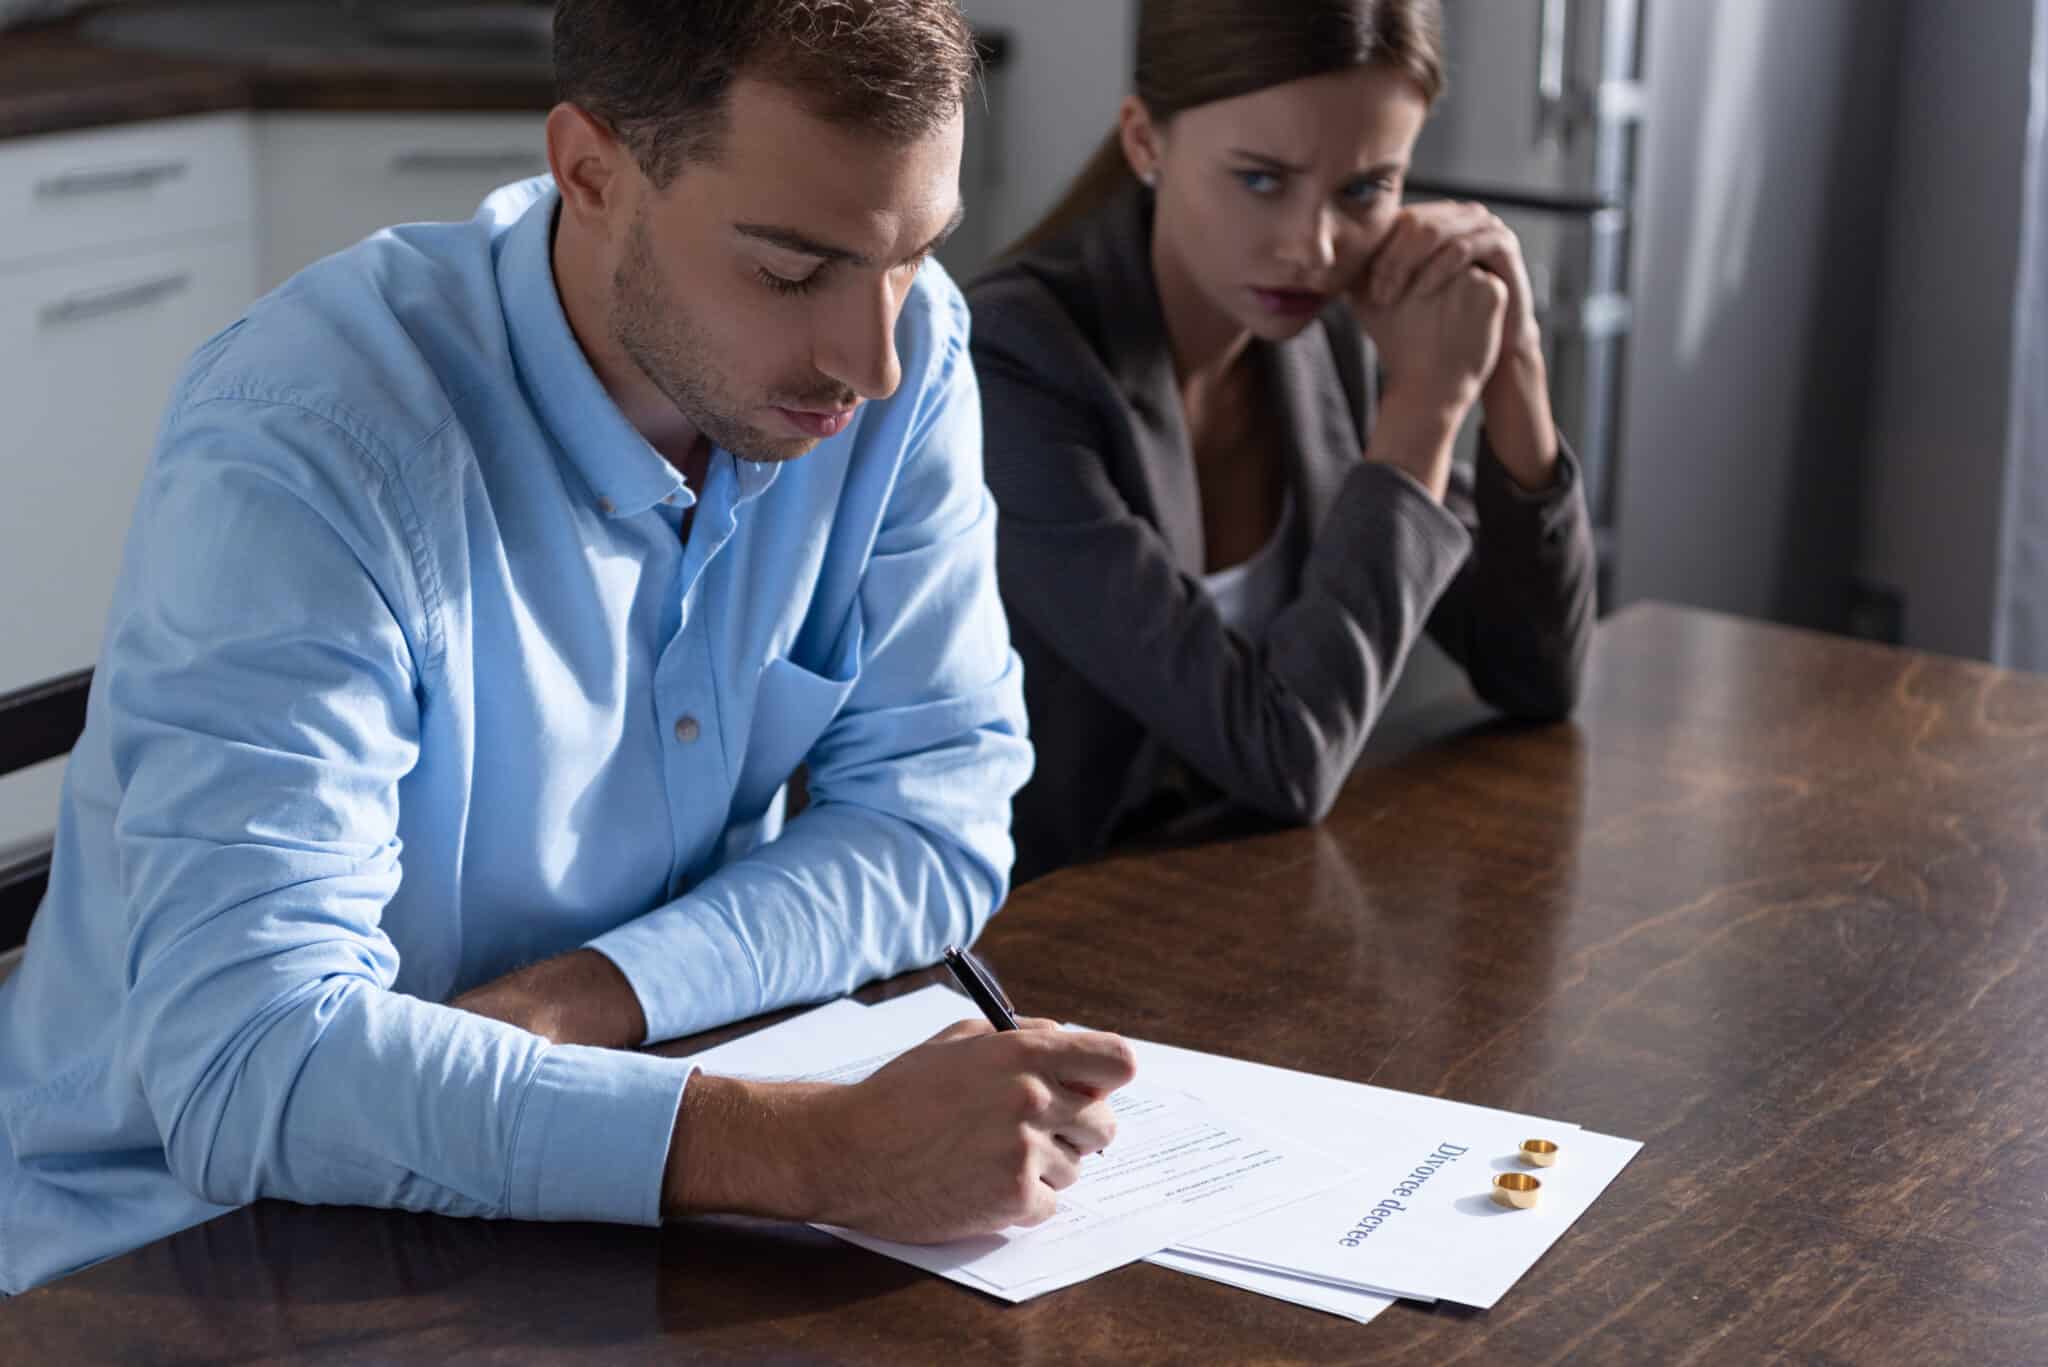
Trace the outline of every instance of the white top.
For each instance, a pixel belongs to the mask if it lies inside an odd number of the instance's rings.
[[[1260,639],[1273,619],[1285,608],[1290,597],[1294,556],[1290,553],[1298,531],[1295,498],[1291,490],[1287,492],[1278,525],[1269,541],[1248,560],[1201,577],[1227,626],[1253,640]]]

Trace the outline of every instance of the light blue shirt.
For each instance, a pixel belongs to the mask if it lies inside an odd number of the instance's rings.
[[[521,964],[588,944],[613,959],[637,991],[655,1040],[842,992],[970,941],[1006,895],[1010,801],[1031,767],[1019,677],[998,598],[965,304],[937,264],[923,267],[896,330],[905,379],[891,400],[866,405],[848,432],[781,466],[714,454],[704,489],[692,490],[610,401],[564,319],[549,263],[556,195],[545,178],[499,190],[470,223],[394,229],[301,274],[200,350],[173,396],[131,530],[82,739],[68,764],[52,879],[21,967],[0,991],[0,1284],[14,1292],[262,1197],[500,1217],[652,1223],[687,1066],[649,1055],[562,1045],[440,1004]],[[783,783],[804,763],[811,805],[782,829]]]

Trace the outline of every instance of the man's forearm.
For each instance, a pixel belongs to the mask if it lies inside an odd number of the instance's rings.
[[[791,1220],[814,1218],[821,1212],[814,1194],[802,1188],[805,1178],[820,1170],[820,1156],[810,1151],[814,1114],[841,1087],[817,1083],[765,1083],[699,1073],[686,1086],[663,1179],[662,1206],[665,1217],[722,1212]]]
[[[557,1044],[581,1044],[612,1048],[636,1048],[646,1040],[646,1023],[641,1005],[630,983],[609,958],[596,950],[579,949],[516,971],[458,997],[451,1005],[531,1031]]]

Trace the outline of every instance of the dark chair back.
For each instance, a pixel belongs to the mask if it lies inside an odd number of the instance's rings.
[[[0,777],[68,753],[83,731],[92,670],[83,670],[0,696]],[[47,885],[52,849],[49,839],[0,850],[0,953],[23,943]]]

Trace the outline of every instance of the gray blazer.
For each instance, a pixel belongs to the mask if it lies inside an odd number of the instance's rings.
[[[984,399],[987,479],[999,508],[998,575],[1025,681],[1038,765],[1015,807],[1018,883],[1226,799],[1290,823],[1320,820],[1350,771],[1418,633],[1426,627],[1489,703],[1516,717],[1558,719],[1573,707],[1593,624],[1594,551],[1574,457],[1565,451],[1555,487],[1532,496],[1515,485],[1483,442],[1475,471],[1457,476],[1445,505],[1405,474],[1361,459],[1374,410],[1370,345],[1341,301],[1293,341],[1253,345],[1284,418],[1270,438],[1284,451],[1295,499],[1311,533],[1290,604],[1257,641],[1227,629],[1200,580],[1206,556],[1197,482],[1149,259],[1150,196],[1134,188],[1057,241],[999,265],[972,284],[973,353]]]

